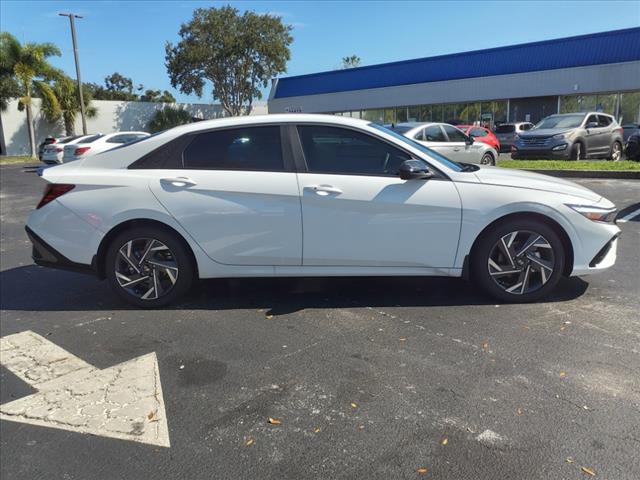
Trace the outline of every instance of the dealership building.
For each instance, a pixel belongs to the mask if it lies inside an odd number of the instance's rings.
[[[393,123],[409,121],[443,121],[493,125],[497,123],[527,121],[536,122],[549,114],[582,111],[601,111],[615,115],[620,123],[640,123],[640,28],[626,29],[503,47],[289,77],[274,80],[268,103],[269,113],[294,112],[338,114],[383,123]]]

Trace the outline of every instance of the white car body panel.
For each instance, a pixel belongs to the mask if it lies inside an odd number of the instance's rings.
[[[90,265],[105,235],[125,221],[144,219],[158,221],[176,230],[192,249],[200,277],[424,275],[462,276],[465,260],[478,236],[491,222],[510,214],[528,212],[548,216],[565,230],[574,251],[573,275],[582,275],[606,269],[615,262],[615,245],[598,267],[589,267],[589,262],[619,230],[616,225],[593,222],[571,209],[566,204],[612,206],[611,202],[575,183],[530,173],[482,166],[477,172],[459,172],[364,121],[341,117],[295,114],[229,118],[181,126],[129,146],[44,170],[42,177],[46,182],[75,184],[76,188],[32,213],[27,226],[70,261]],[[283,172],[171,170],[126,169],[132,162],[159,146],[186,133],[226,126],[317,122],[360,129],[397,144],[445,174],[449,179],[403,180],[396,177]],[[167,187],[160,182],[162,178],[189,177],[196,185]],[[307,187],[333,186],[342,192],[323,194]]]
[[[453,181],[405,181],[395,177],[341,175],[301,173],[299,177],[302,194],[302,214],[304,225],[304,266],[366,266],[451,268],[455,257],[460,229],[461,211],[460,198]],[[403,244],[401,240],[410,238],[425,238],[425,245],[411,247]],[[321,186],[337,188],[342,193],[331,193]]]

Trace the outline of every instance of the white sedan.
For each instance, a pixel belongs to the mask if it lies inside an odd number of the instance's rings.
[[[82,140],[82,142],[65,145],[63,155],[63,163],[74,161],[106,151],[122,145],[136,141],[148,136],[151,134],[144,132],[138,132],[132,131],[130,132],[118,132],[104,135],[98,134]]]
[[[140,307],[159,307],[178,300],[198,278],[229,277],[366,276],[445,276],[470,278],[500,301],[532,301],[547,297],[563,275],[583,275],[607,269],[615,263],[618,229],[615,224],[616,206],[600,195],[571,182],[532,173],[453,162],[418,143],[381,126],[361,120],[323,115],[286,114],[212,120],[178,127],[121,148],[45,170],[42,177],[48,184],[42,199],[28,219],[27,231],[33,244],[33,258],[40,265],[90,272],[107,279],[120,297]]]
[[[400,133],[422,144],[454,161],[487,165],[495,165],[499,154],[493,147],[483,142],[475,142],[474,139],[452,125],[444,123],[407,122],[396,124],[391,128],[396,132]]]
[[[43,163],[53,165],[63,163],[64,146],[73,145],[86,141],[90,141],[92,137],[98,137],[101,135],[77,135],[63,138],[55,143],[49,144],[44,146],[41,160]]]

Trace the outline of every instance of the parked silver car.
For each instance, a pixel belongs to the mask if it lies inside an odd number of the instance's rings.
[[[542,120],[530,131],[522,133],[512,146],[511,158],[516,159],[533,158],[531,159],[553,158],[579,160],[589,158],[602,158],[617,161],[622,158],[623,144],[623,130],[613,116],[598,112],[583,112],[551,115]]]
[[[450,159],[458,162],[495,165],[498,153],[494,148],[484,142],[476,142],[470,137],[454,126],[446,123],[428,123],[409,122],[392,125],[391,129],[407,137],[417,141],[435,151]]]
[[[515,123],[504,123],[495,127],[494,132],[500,143],[500,152],[511,152],[511,146],[521,133],[529,130],[534,127],[534,124],[529,122],[519,122]]]

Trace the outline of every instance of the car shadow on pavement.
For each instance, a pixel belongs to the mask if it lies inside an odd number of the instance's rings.
[[[406,307],[429,307],[475,305],[489,305],[499,303],[478,290],[474,285],[461,279],[425,277],[365,277],[275,278],[219,279],[201,281],[182,303],[169,308],[176,310],[201,310],[266,309],[268,314],[279,315],[311,308]],[[63,311],[130,310],[134,308],[121,301],[111,290],[106,282],[90,276],[30,265],[13,268],[0,272],[0,308],[5,311]],[[563,278],[553,294],[544,302],[559,302],[572,300],[583,295],[589,284],[580,278],[573,277],[568,279]]]

